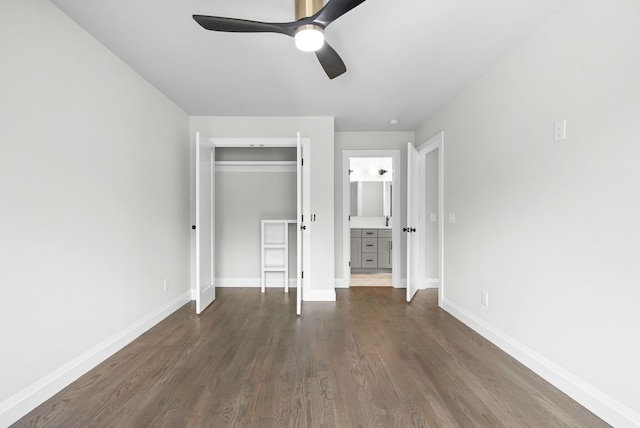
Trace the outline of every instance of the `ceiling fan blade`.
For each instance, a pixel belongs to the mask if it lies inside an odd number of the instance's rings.
[[[346,67],[344,63],[336,51],[325,41],[323,47],[315,52],[318,59],[324,70],[329,78],[333,79],[337,77],[346,72]]]
[[[293,37],[296,29],[299,24],[294,22],[286,23],[271,23],[232,18],[201,15],[193,15],[193,19],[204,28],[208,30],[224,32],[260,33],[278,33],[287,35]]]
[[[351,10],[365,1],[366,0],[329,0],[329,2],[319,11],[313,16],[314,22],[318,23],[325,27],[338,18]]]

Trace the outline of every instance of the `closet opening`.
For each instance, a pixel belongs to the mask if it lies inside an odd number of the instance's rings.
[[[196,280],[196,312],[200,313],[215,300],[215,287],[257,287],[262,293],[268,288],[280,288],[287,293],[293,286],[296,303],[296,313],[300,316],[303,293],[308,289],[310,280],[302,275],[310,260],[310,243],[309,230],[305,225],[310,207],[310,195],[309,138],[298,136],[294,138],[202,138],[196,132],[196,223],[193,228],[196,232],[195,276]],[[276,228],[278,240],[272,242]],[[308,158],[304,167],[303,156]]]

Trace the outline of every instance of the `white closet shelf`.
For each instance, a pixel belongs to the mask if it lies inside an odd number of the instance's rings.
[[[297,170],[296,161],[216,161],[215,163],[216,171],[221,172],[296,172]]]

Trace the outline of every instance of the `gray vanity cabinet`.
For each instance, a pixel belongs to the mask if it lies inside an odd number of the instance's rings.
[[[388,229],[351,229],[351,268],[374,269],[388,269],[392,268],[392,242],[392,231]]]
[[[377,249],[377,268],[392,268],[392,230],[380,229],[382,230],[378,230]]]
[[[353,268],[362,268],[362,254],[361,245],[362,247],[361,229],[351,229],[351,256],[350,260],[351,262],[350,266]]]

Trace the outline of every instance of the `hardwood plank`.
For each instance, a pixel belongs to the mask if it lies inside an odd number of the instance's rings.
[[[255,289],[219,289],[216,302],[200,316],[196,316],[193,302],[187,305],[16,423],[15,427],[418,427],[600,427],[609,426],[480,336],[437,307],[437,290],[421,290],[409,305],[404,301],[405,290],[378,287],[337,290],[338,302],[304,303],[303,317],[295,317],[295,289],[288,294],[276,289],[263,294]]]

